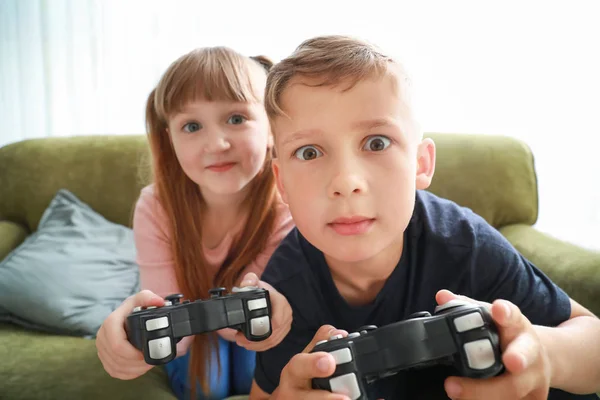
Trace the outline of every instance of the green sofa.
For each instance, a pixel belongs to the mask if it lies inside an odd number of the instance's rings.
[[[555,239],[531,227],[536,221],[538,209],[537,185],[533,157],[528,147],[523,143],[508,137],[452,134],[429,134],[437,144],[437,168],[431,191],[473,209],[498,229],[526,256],[542,269],[574,298],[598,315],[600,311],[600,254]],[[134,202],[145,182],[143,178],[148,153],[145,136],[141,135],[125,136],[102,136],[35,139],[0,147],[0,261],[35,230],[43,212],[59,189],[66,188],[111,221],[130,226]],[[93,340],[81,338],[37,333],[6,324],[0,325],[0,398],[13,399],[173,399],[163,369],[156,368],[138,379],[126,381],[110,378],[98,360]]]

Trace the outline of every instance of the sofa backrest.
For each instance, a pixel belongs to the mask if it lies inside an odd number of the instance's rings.
[[[145,174],[149,153],[145,135],[107,135],[103,136],[84,136],[32,139],[8,145],[0,149],[0,220],[8,220],[24,225],[30,232],[34,231],[46,207],[59,189],[67,189],[109,220],[127,226],[131,226],[133,208],[142,187],[148,183]],[[437,152],[436,171],[430,191],[472,209],[497,228],[514,223],[533,224],[537,218],[537,186],[532,154],[524,143],[508,137],[498,136],[430,133],[425,135],[435,140]]]

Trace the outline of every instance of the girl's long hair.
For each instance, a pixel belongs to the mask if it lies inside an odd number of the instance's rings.
[[[178,161],[167,130],[169,117],[180,110],[189,102],[199,99],[210,101],[262,102],[263,87],[253,87],[252,68],[263,68],[267,70],[273,65],[265,56],[245,57],[226,47],[209,47],[195,50],[181,57],[172,63],[148,98],[146,108],[146,126],[152,159],[151,172],[158,199],[168,218],[171,248],[175,263],[175,273],[178,285],[185,298],[192,300],[207,298],[211,287],[224,287],[230,290],[237,282],[243,269],[254,260],[265,247],[268,236],[264,232],[270,232],[274,225],[277,193],[271,165],[272,155],[268,150],[263,167],[250,184],[249,192],[242,206],[246,208],[247,221],[241,232],[234,240],[231,249],[215,277],[211,276],[202,248],[202,216],[205,206],[199,187],[185,174]],[[217,334],[195,335],[191,348],[190,383],[199,380],[204,393],[208,393],[208,366],[211,362],[211,347],[218,348]],[[196,385],[191,383],[191,391],[195,397]]]

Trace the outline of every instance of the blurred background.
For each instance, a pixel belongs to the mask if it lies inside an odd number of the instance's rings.
[[[265,54],[276,61],[288,55],[302,40],[321,34],[348,34],[370,40],[404,62],[415,85],[417,112],[425,132],[500,134],[522,139],[533,149],[539,182],[540,210],[537,228],[556,237],[593,249],[600,249],[600,165],[598,153],[600,129],[600,1],[379,1],[284,1],[34,0],[0,0],[0,145],[35,137],[101,134],[144,134],[144,105],[147,96],[166,67],[178,56],[198,46],[227,45],[247,55]]]

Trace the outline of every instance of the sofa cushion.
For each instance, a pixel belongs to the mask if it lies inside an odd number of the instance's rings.
[[[10,322],[27,328],[54,333],[93,337],[106,317],[127,297],[139,290],[138,266],[135,262],[135,248],[132,229],[108,221],[67,190],[60,190],[44,212],[37,230],[3,260],[0,264],[0,322]]]
[[[169,386],[166,374],[162,367],[155,367],[144,375],[132,380],[120,380],[112,377],[104,370],[98,357],[94,340],[41,333],[23,329],[12,325],[0,324],[0,399],[22,400],[41,399],[68,399],[91,400],[120,399],[176,400]]]

